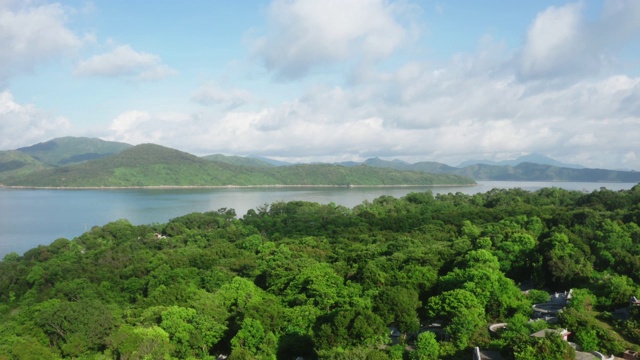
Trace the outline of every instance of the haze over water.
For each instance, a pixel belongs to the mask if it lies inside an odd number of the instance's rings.
[[[459,192],[469,194],[485,192],[495,188],[520,188],[530,191],[553,186],[565,189],[590,192],[604,187],[611,190],[631,189],[636,183],[533,182],[493,182],[479,182],[477,186],[401,187],[365,187],[343,188],[329,187],[253,188],[177,189],[75,190],[33,190],[0,188],[0,259],[10,252],[16,252],[20,254],[40,244],[48,244],[61,237],[71,239],[96,226],[120,219],[126,219],[136,225],[166,222],[173,218],[193,212],[202,212],[228,208],[234,209],[241,218],[247,211],[273,202],[302,200],[327,204],[331,202],[351,208],[365,201],[371,201],[383,195],[401,197],[411,192],[422,192],[430,190],[435,194]]]

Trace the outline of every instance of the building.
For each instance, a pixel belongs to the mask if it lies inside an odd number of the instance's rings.
[[[547,328],[534,333],[530,334],[531,337],[537,337],[541,338],[545,337],[549,333],[554,333],[560,335],[561,337],[564,341],[568,341],[568,336],[572,333],[564,329],[549,329]]]

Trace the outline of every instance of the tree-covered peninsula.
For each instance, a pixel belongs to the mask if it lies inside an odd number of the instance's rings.
[[[623,352],[640,350],[640,270],[640,184],[627,191],[600,190],[588,193],[550,188],[529,192],[518,189],[492,191],[477,195],[412,193],[401,198],[381,197],[352,208],[299,201],[266,205],[238,217],[232,209],[189,214],[161,224],[135,226],[124,219],[97,227],[72,240],[62,238],[20,254],[10,253],[0,263],[0,359],[219,359],[386,359],[471,359],[474,351],[490,352],[505,359],[558,359],[589,358],[591,351],[622,356]]]
[[[320,164],[311,164],[274,167],[235,165],[223,162],[208,160],[180,151],[153,144],[143,144],[122,150],[118,153],[82,163],[11,175],[0,179],[3,184],[9,186],[44,187],[137,187],[160,186],[289,186],[349,186],[364,185],[368,186],[401,185],[469,185],[476,184],[472,179],[462,176],[446,174],[432,174],[420,172],[378,168],[366,166],[347,167],[338,165]]]

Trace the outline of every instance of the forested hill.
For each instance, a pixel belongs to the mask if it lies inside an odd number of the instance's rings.
[[[133,146],[132,145],[119,142],[107,141],[96,138],[76,137],[62,137],[15,150],[29,155],[35,159],[49,165],[65,165],[79,163],[100,158],[118,153]]]
[[[316,185],[337,186],[360,185],[427,185],[450,184],[475,184],[473,180],[460,176],[444,174],[432,174],[367,167],[368,166],[348,167],[333,165],[319,165],[315,164],[280,167],[251,167],[206,160],[187,153],[153,144],[142,144],[125,150],[113,155],[75,165],[65,166],[3,178],[3,184],[10,186],[55,187],[127,187],[150,186],[231,186],[286,185]]]
[[[515,166],[507,165],[473,164],[458,168],[435,162],[420,162],[413,164],[397,161],[387,161],[375,158],[363,162],[369,166],[402,170],[419,171],[442,174],[452,174],[469,177],[478,180],[507,181],[561,181],[584,182],[628,182],[635,183],[640,182],[640,172],[568,167],[564,167],[526,162],[522,162]]]
[[[200,159],[211,161],[214,165],[187,165],[186,172],[192,174],[195,167],[202,166],[208,170],[198,178],[187,179],[176,174],[170,169],[162,169],[162,161],[155,161],[155,170],[150,170],[144,155],[121,170],[126,174],[106,174],[100,166],[109,166],[109,162],[88,165],[77,168],[68,167],[114,156],[134,146],[129,144],[82,137],[63,137],[10,151],[0,151],[0,184],[8,184],[30,186],[142,186],[137,184],[159,184],[171,186],[187,186],[199,184],[215,185],[368,185],[401,184],[389,179],[379,178],[384,173],[362,174],[362,170],[347,171],[349,175],[334,166],[353,167],[368,167],[435,174],[454,175],[479,180],[524,181],[640,182],[640,172],[582,168],[578,165],[564,164],[539,154],[531,154],[514,160],[497,163],[463,163],[457,167],[431,161],[412,163],[396,160],[390,161],[374,158],[361,162],[349,161],[335,164],[331,167],[318,168],[319,164],[299,165],[314,173],[321,169],[330,171],[327,176],[341,181],[329,183],[319,178],[295,184],[287,179],[287,170],[265,169],[294,165],[289,163],[261,157],[228,156],[219,154],[205,156]],[[452,184],[469,183],[469,180],[444,176],[429,176],[427,180],[405,175],[402,181],[410,181],[404,185],[423,184]],[[57,175],[68,172],[76,185],[69,185],[69,176],[64,181]],[[235,172],[240,183],[229,182],[228,171]],[[44,168],[60,168],[44,173],[33,173]],[[248,173],[257,174],[253,179],[247,180]],[[79,176],[88,177],[82,181],[77,181]],[[140,165],[147,169],[131,169]],[[98,185],[104,183],[120,185]],[[392,177],[399,179],[396,172]],[[372,174],[375,178],[365,179]],[[236,166],[229,169],[226,165]]]
[[[477,180],[523,181],[553,181],[596,182],[629,182],[633,183],[640,182],[640,172],[582,168],[582,169],[560,167],[530,163],[522,163],[516,166],[507,166],[485,165],[481,164],[468,166],[452,173],[459,175],[472,177]]]
[[[256,158],[237,156],[228,156],[220,154],[216,154],[212,155],[209,155],[201,157],[206,160],[218,162],[226,163],[234,165],[251,166],[256,167],[271,167],[275,165],[263,160]]]
[[[231,209],[185,215],[163,224],[134,226],[124,219],[97,227],[72,240],[62,238],[20,254],[10,253],[0,263],[0,359],[215,359],[221,354],[240,359],[470,359],[473,347],[500,352],[505,359],[575,359],[577,352],[557,335],[529,336],[544,329],[568,329],[570,337],[584,352],[594,351],[621,356],[626,349],[640,350],[640,307],[628,302],[632,296],[640,297],[640,184],[629,190],[616,192],[604,189],[588,193],[549,188],[528,192],[519,189],[495,190],[477,195],[413,193],[399,199],[387,196],[350,208],[306,202],[275,203],[250,211],[239,219]],[[571,297],[557,316],[535,322],[532,305],[544,303],[570,290]],[[490,334],[488,324],[506,323],[502,330]]]
[[[18,151],[0,151],[0,180],[8,177],[24,175],[33,172],[49,168],[52,166],[43,163],[35,159],[29,155]]]

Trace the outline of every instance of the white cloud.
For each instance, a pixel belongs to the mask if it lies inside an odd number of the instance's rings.
[[[185,123],[185,120],[190,120],[188,116],[177,113],[169,113],[153,114],[147,111],[131,110],[118,115],[109,125],[109,135],[105,136],[109,140],[126,142],[131,144],[154,143],[168,146],[177,145],[180,141],[184,141],[188,139],[181,137],[185,129],[189,129],[189,125]],[[180,149],[184,146],[178,146]]]
[[[5,150],[10,150],[48,140],[57,136],[68,136],[71,126],[69,121],[62,117],[56,117],[52,116],[30,104],[23,105],[16,102],[10,92],[6,90],[0,93],[0,135],[0,149]]]
[[[160,80],[177,72],[163,63],[159,56],[143,52],[139,52],[133,49],[128,45],[119,45],[109,52],[91,57],[78,63],[75,70],[75,75],[81,76],[122,77],[142,81],[151,81]]]
[[[604,2],[602,12],[596,21],[588,21],[584,15],[584,2],[572,3],[558,7],[550,7],[538,15],[529,28],[524,45],[517,59],[520,76],[524,79],[546,79],[600,75],[603,71],[609,73],[620,66],[620,60],[614,56],[616,48],[636,39],[640,33],[640,2],[632,0],[609,0]]]
[[[582,13],[583,7],[581,3],[574,3],[559,7],[551,7],[540,13],[529,29],[525,45],[522,50],[521,59],[521,73],[526,77],[538,77],[550,75],[556,75],[567,72],[571,66],[584,66],[585,61],[573,62],[585,53],[587,44],[584,40],[586,26],[583,21]]]
[[[314,86],[299,98],[257,111],[229,111],[222,114],[205,112],[194,114],[152,114],[145,112],[128,112],[114,120],[112,140],[131,142],[154,142],[201,155],[215,153],[268,156],[295,161],[320,161],[363,160],[369,157],[399,158],[408,161],[439,161],[454,165],[466,160],[485,157],[506,159],[533,152],[541,153],[566,162],[577,162],[590,167],[640,169],[640,160],[631,153],[637,146],[637,131],[640,127],[640,115],[629,109],[640,109],[640,78],[622,75],[580,81],[572,85],[541,90],[529,82],[519,82],[513,74],[487,72],[487,63],[480,68],[473,65],[473,56],[468,61],[450,64],[447,68],[435,68],[425,63],[412,63],[394,72],[371,76],[368,83],[356,87]],[[483,62],[481,50],[478,61]]]
[[[261,58],[267,68],[283,78],[297,78],[306,75],[311,69],[325,65],[330,65],[336,62],[354,60],[374,61],[389,56],[401,46],[407,37],[407,30],[397,19],[404,9],[401,4],[378,0],[274,0],[269,9],[269,27],[267,35],[255,40],[253,49],[256,55]]]
[[[228,110],[234,109],[244,105],[252,101],[253,97],[249,91],[242,89],[234,88],[226,90],[221,88],[215,84],[207,84],[200,87],[192,97],[192,100],[203,105],[220,105]]]
[[[37,65],[51,60],[59,56],[69,55],[79,48],[84,41],[66,26],[68,9],[57,3],[36,5],[32,2],[19,2],[5,1],[0,3],[0,54],[0,81],[20,72],[31,71]]]

